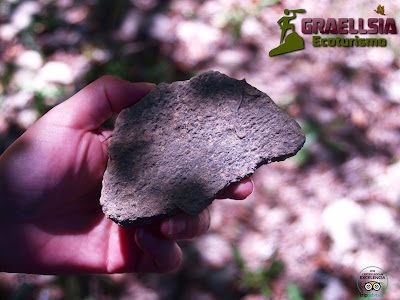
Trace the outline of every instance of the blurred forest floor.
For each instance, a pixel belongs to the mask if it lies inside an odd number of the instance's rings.
[[[277,57],[269,58],[267,53],[279,44],[280,30],[276,23],[285,8],[307,10],[307,17],[342,17],[365,18],[378,17],[374,11],[379,3],[374,1],[344,1],[204,0],[130,0],[115,1],[107,0],[49,0],[27,1],[0,1],[0,154],[36,120],[50,109],[102,75],[111,74],[133,81],[166,82],[187,79],[200,72],[212,69],[248,82],[266,93],[300,123],[307,136],[306,146],[292,159],[259,168],[253,178],[256,189],[246,201],[215,201],[211,206],[212,224],[208,233],[195,240],[180,243],[186,256],[180,271],[165,275],[142,274],[71,276],[46,276],[0,273],[0,299],[243,299],[247,300],[270,299],[358,299],[356,279],[359,272],[367,266],[378,266],[386,271],[390,282],[384,299],[400,299],[400,39],[398,35],[387,35],[388,47],[350,48],[313,48],[310,36],[305,37],[306,49]],[[385,5],[386,16],[400,20],[400,3],[393,1]],[[301,14],[294,23],[299,33]]]

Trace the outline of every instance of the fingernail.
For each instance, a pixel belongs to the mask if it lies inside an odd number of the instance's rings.
[[[252,193],[254,189],[254,185],[253,181],[250,177],[244,180],[245,182],[243,183],[242,181],[242,188],[244,189],[248,189],[248,187],[250,184],[252,188],[252,192],[250,193]]]
[[[136,85],[140,85],[140,86],[145,88],[146,89],[152,90],[150,89],[152,89],[157,85],[153,83],[141,82],[139,83],[133,83]]]
[[[150,88],[153,88],[157,85],[154,83],[148,83],[146,83],[148,82],[142,83]]]
[[[184,232],[186,228],[186,222],[183,220],[176,219],[170,218],[169,221],[169,226],[168,235],[172,235],[179,234]]]
[[[184,232],[186,228],[186,222],[183,220],[175,220],[174,223],[173,230],[173,234],[179,234]]]
[[[147,94],[157,85],[153,83],[141,82],[137,83],[133,83],[129,82],[131,88],[133,88],[135,92],[135,94],[140,96],[140,98],[145,96]]]
[[[254,189],[254,185],[253,181],[250,177],[248,178],[247,178],[238,183],[238,188],[237,186],[236,192],[242,195],[242,197],[238,199],[243,200],[245,199],[253,193]],[[246,192],[249,190],[249,186],[251,186],[251,193]]]
[[[252,184],[252,191],[250,195],[254,192],[254,190],[255,186],[253,181],[251,177],[249,177],[250,180]]]

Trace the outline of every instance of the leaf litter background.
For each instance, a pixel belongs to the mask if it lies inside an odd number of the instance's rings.
[[[387,272],[390,284],[384,299],[398,299],[400,295],[400,133],[400,39],[398,35],[387,35],[388,46],[384,48],[313,48],[311,35],[303,36],[306,44],[305,50],[269,59],[268,52],[279,44],[280,31],[276,22],[283,14],[283,10],[305,8],[307,17],[378,17],[374,11],[379,3],[384,5],[387,16],[399,20],[400,4],[396,2],[353,1],[193,0],[136,0],[126,1],[89,0],[81,1],[67,0],[11,1],[0,1],[0,152],[4,151],[19,135],[48,110],[102,75],[111,74],[133,81],[166,82],[187,79],[201,71],[213,69],[247,81],[266,93],[300,123],[307,136],[307,143],[297,156],[284,162],[261,167],[253,177],[256,189],[246,201],[217,200],[211,205],[212,223],[209,232],[197,239],[180,243],[186,256],[180,271],[165,275],[136,274],[74,276],[48,276],[0,273],[0,299],[7,299],[286,299],[358,299],[356,277],[363,268],[374,264]],[[298,33],[303,15],[299,14],[294,23]]]

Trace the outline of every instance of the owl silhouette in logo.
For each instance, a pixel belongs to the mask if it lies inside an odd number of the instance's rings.
[[[384,6],[378,5],[377,10],[373,10],[378,14],[385,15],[384,10]]]
[[[376,291],[378,291],[381,287],[380,283],[371,281],[366,283],[365,284],[364,286],[367,291],[371,291],[373,289]]]

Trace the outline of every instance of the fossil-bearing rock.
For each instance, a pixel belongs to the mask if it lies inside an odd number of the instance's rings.
[[[124,226],[146,224],[156,220],[182,213],[195,215],[211,204],[217,193],[229,185],[251,175],[257,167],[275,161],[280,161],[294,155],[304,144],[305,138],[299,126],[288,114],[283,111],[264,93],[251,86],[244,80],[236,80],[218,72],[209,71],[186,81],[160,84],[134,106],[123,110],[118,116],[109,148],[109,160],[104,176],[100,202],[104,213],[115,222]]]

